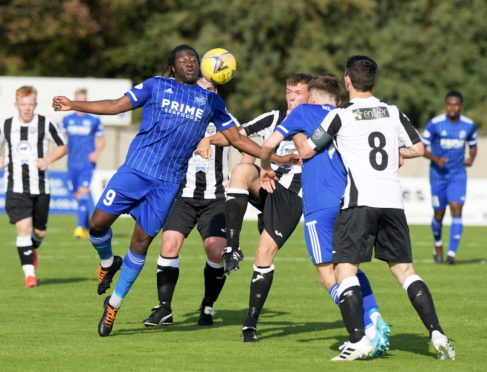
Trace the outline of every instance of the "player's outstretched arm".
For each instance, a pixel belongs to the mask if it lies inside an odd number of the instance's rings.
[[[240,133],[237,127],[231,127],[221,132],[230,143],[233,146],[242,151],[255,157],[260,157],[260,146],[245,136]]]
[[[405,159],[415,158],[416,157],[420,157],[424,155],[424,146],[422,142],[419,142],[409,147],[401,147],[399,151],[400,151],[400,155]]]
[[[125,95],[117,99],[111,100],[89,101],[72,101],[63,96],[54,96],[52,106],[55,111],[67,111],[72,110],[94,114],[111,115],[122,113],[132,109],[132,104],[129,98]]]

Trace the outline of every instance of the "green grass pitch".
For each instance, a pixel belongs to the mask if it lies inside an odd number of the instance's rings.
[[[338,354],[337,348],[346,338],[339,311],[317,280],[306,250],[301,225],[277,256],[274,282],[258,326],[259,344],[244,344],[241,340],[241,326],[246,314],[253,256],[258,237],[254,222],[246,222],[241,239],[246,258],[239,271],[231,274],[215,307],[216,313],[215,326],[207,328],[195,326],[203,293],[203,270],[205,259],[199,236],[193,232],[184,245],[180,258],[181,272],[173,301],[174,325],[155,329],[145,328],[141,322],[156,304],[155,266],[160,244],[160,236],[153,242],[144,268],[120,310],[111,336],[103,339],[97,335],[97,327],[104,297],[96,294],[97,255],[88,241],[76,241],[71,236],[75,218],[71,216],[51,216],[47,237],[39,253],[38,288],[25,289],[15,246],[15,228],[9,224],[5,215],[0,215],[1,244],[0,325],[0,371],[75,371],[79,370],[134,371],[314,371],[332,368],[336,371],[487,371],[487,339],[486,334],[487,302],[487,232],[485,227],[465,227],[456,266],[437,265],[432,262],[432,237],[428,226],[411,226],[416,271],[427,283],[433,295],[441,323],[456,348],[457,361],[438,361],[422,324],[401,287],[395,282],[384,263],[375,260],[361,267],[369,276],[384,318],[392,326],[391,349],[386,356],[370,361],[330,364],[329,360]],[[133,226],[131,218],[121,218],[114,225],[113,249],[116,254],[125,255]]]

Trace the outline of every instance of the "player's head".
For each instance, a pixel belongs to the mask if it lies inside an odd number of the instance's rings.
[[[363,92],[371,91],[374,86],[378,67],[375,61],[373,61],[370,57],[364,56],[352,56],[347,59],[345,70],[345,84],[348,91],[350,82],[356,91]]]
[[[201,87],[209,91],[216,93],[218,93],[216,85],[212,82],[203,77],[201,77],[197,80],[197,84]]]
[[[460,115],[460,113],[463,107],[463,95],[459,91],[455,90],[450,90],[445,97],[444,104],[447,115],[450,120],[456,120]]]
[[[309,94],[308,103],[313,104],[330,104],[336,106],[340,104],[342,85],[340,79],[336,76],[332,74],[328,73],[320,73],[309,82],[308,87]]]
[[[32,86],[22,86],[16,90],[16,100],[15,105],[18,111],[19,118],[22,122],[27,123],[31,121],[33,117],[34,111],[37,105],[37,90]]]
[[[81,88],[76,90],[74,96],[76,101],[87,101],[87,89],[83,88]]]
[[[169,54],[167,62],[167,69],[169,76],[174,77],[176,81],[180,83],[192,85],[196,84],[197,80],[200,75],[200,60],[198,54],[195,49],[187,45],[179,45],[172,50]]]
[[[300,104],[307,103],[308,101],[308,84],[314,76],[306,73],[297,73],[292,75],[286,79],[286,99],[289,112],[290,111]]]

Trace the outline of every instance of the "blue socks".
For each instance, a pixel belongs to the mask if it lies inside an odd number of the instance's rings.
[[[442,245],[442,221],[439,221],[434,218],[433,217],[431,224],[435,245],[435,246],[439,246]]]
[[[126,295],[137,278],[145,263],[146,255],[139,255],[133,252],[129,249],[124,259],[120,274],[114,293],[111,298],[110,305],[120,307],[121,301]],[[117,302],[117,299],[119,303],[111,303],[113,302]]]
[[[371,288],[370,283],[364,272],[358,269],[357,275],[360,285],[362,293],[363,299],[363,308],[362,308],[364,323],[365,328],[367,328],[374,323],[370,317],[370,314],[378,311],[378,306]]]
[[[91,242],[93,246],[98,252],[99,256],[101,260],[105,260],[113,257],[112,246],[111,248],[112,231],[110,227],[103,236],[94,236],[90,234],[89,237]]]
[[[454,257],[458,248],[459,243],[462,235],[463,230],[462,217],[452,217],[452,223],[450,229],[450,237],[449,244],[448,255]]]
[[[80,226],[86,229],[88,229],[89,225],[88,223],[90,211],[89,204],[90,194],[79,194],[77,202],[78,202],[77,219],[77,226]]]
[[[338,286],[335,282],[335,284],[333,284],[329,291],[331,297],[336,304],[339,305],[339,299],[337,291],[338,290]]]

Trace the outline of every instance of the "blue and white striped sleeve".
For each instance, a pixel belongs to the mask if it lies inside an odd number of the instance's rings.
[[[151,96],[152,94],[152,90],[153,86],[154,78],[150,78],[139,84],[135,86],[125,93],[125,94],[130,100],[134,109],[144,106],[144,105]]]

